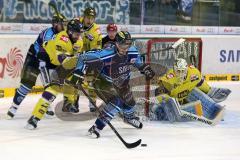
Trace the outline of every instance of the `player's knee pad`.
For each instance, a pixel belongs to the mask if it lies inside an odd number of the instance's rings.
[[[216,103],[219,103],[225,100],[226,100],[226,99],[229,95],[231,92],[231,90],[226,88],[219,88],[211,87],[210,91],[208,92],[208,96],[213,99]]]
[[[219,105],[212,99],[206,94],[199,89],[198,88],[194,88],[190,93],[187,98],[188,101],[190,102],[200,100],[202,105],[203,112],[203,116],[207,118],[212,117],[219,108],[221,108],[221,106]]]

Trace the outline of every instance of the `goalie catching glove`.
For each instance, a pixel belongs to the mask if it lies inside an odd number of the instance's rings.
[[[146,80],[150,80],[155,76],[155,72],[151,69],[150,65],[145,65],[147,64],[143,65],[143,66],[139,68],[140,72],[146,76]]]

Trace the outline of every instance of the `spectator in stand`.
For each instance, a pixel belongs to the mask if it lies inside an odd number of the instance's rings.
[[[118,29],[116,25],[117,24],[111,23],[109,25],[108,23],[107,30],[107,34],[102,40],[102,48],[105,48],[114,44],[116,40],[115,38],[117,33]]]

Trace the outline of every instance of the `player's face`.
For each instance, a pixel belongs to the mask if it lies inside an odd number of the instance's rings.
[[[109,31],[107,32],[110,39],[113,40],[115,37],[117,33],[116,31]]]
[[[75,32],[69,31],[70,33],[70,37],[73,43],[76,43],[79,38],[80,40],[81,33],[79,32]]]
[[[85,16],[83,22],[85,27],[89,27],[91,25],[95,22],[95,17],[91,16]]]
[[[187,70],[175,70],[176,77],[177,76],[180,80],[182,83],[186,77],[187,73]]]
[[[58,33],[64,30],[64,23],[62,22],[57,22],[59,23],[54,23],[53,26],[56,30]]]
[[[116,43],[116,46],[118,50],[118,53],[121,55],[126,55],[129,48],[131,47],[132,43],[130,40],[129,42],[123,43]]]

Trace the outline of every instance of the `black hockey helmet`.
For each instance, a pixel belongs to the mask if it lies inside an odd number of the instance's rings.
[[[93,7],[89,7],[85,9],[84,12],[84,16],[89,16],[96,17],[96,12],[94,8]]]
[[[54,14],[52,18],[52,23],[66,22],[67,21],[65,16],[64,15],[60,13],[61,14]]]
[[[116,39],[116,43],[122,44],[126,44],[131,45],[133,40],[132,41],[131,34],[127,31],[119,31],[121,32],[117,32],[115,39]]]
[[[77,19],[73,19],[69,21],[67,25],[67,31],[77,32],[81,33],[85,30],[83,30],[83,26],[81,22]]]

